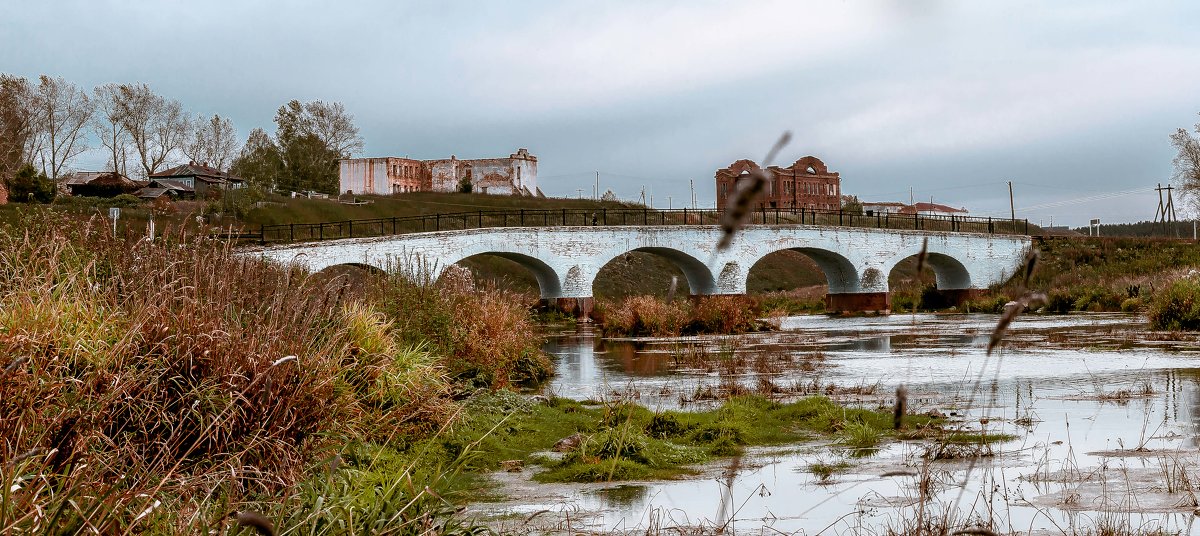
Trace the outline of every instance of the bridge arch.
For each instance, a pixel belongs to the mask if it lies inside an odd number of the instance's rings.
[[[470,252],[471,253],[452,260],[447,260],[438,270],[438,277],[446,266],[452,265],[473,257],[488,255],[500,257],[512,261],[530,272],[537,281],[541,297],[546,299],[557,298],[562,295],[562,280],[556,270],[543,260],[527,255],[513,252],[495,251]]]
[[[813,261],[825,276],[830,294],[857,292],[861,290],[862,282],[858,269],[852,261],[840,253],[826,249],[810,247],[785,247],[767,251],[756,259],[750,264],[751,270],[769,255],[782,251],[794,251],[804,255]]]
[[[344,262],[346,263],[329,264],[315,271],[315,273],[329,273],[344,270],[349,268],[357,269],[369,274],[376,275],[384,275],[388,272],[382,267],[366,262]]]
[[[928,252],[925,261],[926,267],[935,274],[936,287],[940,290],[956,290],[972,288],[972,278],[969,270],[961,261],[950,255],[939,252]],[[918,253],[896,259],[887,266],[885,274],[892,274],[900,263],[909,259],[914,259],[920,254]]]
[[[652,254],[666,259],[678,268],[683,274],[687,282],[691,295],[705,295],[717,293],[717,281],[709,267],[694,255],[678,249],[663,247],[637,247],[626,251],[622,252],[597,264],[601,268],[629,253],[638,252]]]

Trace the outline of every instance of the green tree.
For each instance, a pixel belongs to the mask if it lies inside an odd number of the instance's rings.
[[[56,185],[43,173],[38,172],[31,164],[26,164],[20,168],[12,179],[8,180],[9,200],[16,202],[30,202],[49,203],[53,201],[56,195]]]
[[[468,169],[458,182],[457,188],[459,193],[472,193],[473,189],[472,175],[470,169]]]
[[[250,134],[245,144],[231,166],[231,173],[247,181],[248,185],[268,190],[279,188],[284,189],[280,184],[284,168],[283,157],[278,146],[265,131],[260,128],[255,128]]]
[[[0,72],[0,181],[10,181],[21,167],[32,162],[37,150],[36,144],[40,139],[38,128],[40,123],[39,111],[35,104],[35,89],[26,79],[6,74]]]
[[[354,153],[362,150],[363,143],[352,117],[340,103],[325,103],[319,100],[303,104],[295,99],[278,108],[275,120],[277,127],[275,142],[278,147],[283,166],[277,185],[279,189],[312,190],[333,194],[338,192],[338,160],[351,157]]]
[[[863,205],[857,196],[843,195],[841,199],[841,211],[852,214],[863,214]]]
[[[259,187],[281,191],[315,191],[333,194],[338,192],[338,161],[362,150],[362,141],[351,117],[340,103],[326,104],[320,101],[305,103],[293,100],[278,109],[275,119],[277,129],[273,138],[261,129],[253,130],[234,162],[230,172]]]
[[[301,191],[309,190],[328,193],[338,193],[338,159],[342,156],[327,146],[315,135],[310,134],[289,140],[287,144],[282,146],[283,171],[279,185],[286,189]]]

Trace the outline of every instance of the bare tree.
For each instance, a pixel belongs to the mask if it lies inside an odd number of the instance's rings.
[[[1173,161],[1175,172],[1174,178],[1187,196],[1191,198],[1193,204],[1200,208],[1200,139],[1193,135],[1186,129],[1180,127],[1171,137],[1172,145],[1177,149],[1177,154]],[[1200,135],[1200,122],[1193,128]]]
[[[181,103],[156,95],[146,84],[126,85],[119,86],[118,110],[123,126],[129,134],[133,148],[137,154],[141,165],[140,175],[148,176],[160,170],[164,163],[182,148],[190,130],[190,119],[184,114]]]
[[[93,132],[107,150],[108,154],[108,169],[127,176],[127,161],[130,150],[131,140],[122,118],[121,90],[119,85],[110,83],[95,88],[93,102],[96,108],[91,127]]]
[[[277,136],[281,144],[286,144],[288,140],[296,140],[312,134],[323,143],[327,148],[336,152],[343,158],[347,158],[363,150],[363,142],[356,127],[353,122],[353,118],[341,103],[335,102],[327,104],[319,100],[301,104],[298,100],[293,100],[278,109],[275,121],[279,127]]]
[[[40,124],[39,111],[35,105],[35,92],[29,81],[23,78],[0,73],[0,182],[12,178],[22,165],[32,163],[37,152],[39,139],[38,130]]]
[[[210,165],[220,170],[228,170],[227,166],[231,165],[237,149],[236,133],[231,121],[214,114],[209,120],[199,116],[193,124],[194,128],[188,141],[183,148],[183,152],[189,159]]]
[[[86,92],[61,78],[52,78],[42,74],[35,96],[35,102],[40,112],[41,127],[39,133],[42,137],[40,156],[43,171],[52,179],[57,179],[73,158],[87,149],[84,137],[84,128],[90,121],[94,107]]]

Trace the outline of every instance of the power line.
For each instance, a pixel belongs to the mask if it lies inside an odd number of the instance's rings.
[[[1076,198],[1054,201],[1022,208],[1021,212],[1027,212],[1031,211],[1083,203],[1108,199],[1136,193],[1148,193],[1148,189],[1143,187],[1135,189],[1121,191],[1109,192]]]

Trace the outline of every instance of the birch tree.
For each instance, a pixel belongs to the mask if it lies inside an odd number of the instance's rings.
[[[293,100],[278,109],[275,120],[278,127],[276,137],[282,145],[286,145],[285,140],[300,140],[309,135],[315,136],[326,148],[335,152],[342,158],[347,158],[363,150],[363,141],[359,135],[359,131],[353,122],[353,118],[340,102],[326,103],[319,100],[301,104],[298,100]]]
[[[190,130],[190,121],[179,102],[156,95],[146,84],[124,84],[119,87],[118,107],[122,125],[129,134],[132,147],[138,157],[141,166],[140,175],[146,177],[161,170],[167,161],[183,148]]]
[[[39,130],[43,140],[40,144],[40,158],[43,172],[51,179],[58,179],[71,160],[87,149],[86,141],[83,135],[93,113],[93,105],[86,92],[60,77],[55,79],[42,74],[36,92],[34,101],[39,110],[38,114],[41,124]]]
[[[209,120],[200,116],[193,123],[193,128],[189,139],[183,149],[184,154],[190,159],[196,162],[201,162],[226,172],[237,151],[237,143],[235,131],[231,121],[214,114]]]
[[[10,180],[23,165],[32,163],[37,152],[39,116],[34,103],[35,90],[25,78],[0,73],[0,181]]]
[[[131,140],[122,117],[121,90],[119,85],[110,83],[95,88],[93,99],[95,110],[91,124],[91,130],[106,150],[108,161],[107,165],[109,170],[128,176],[127,161],[130,150]]]
[[[1193,204],[1200,208],[1200,139],[1184,128],[1179,128],[1171,137],[1172,145],[1177,149],[1177,154],[1173,161],[1175,172],[1174,178],[1187,196],[1191,198]],[[1200,122],[1194,128],[1196,133],[1200,135]]]

